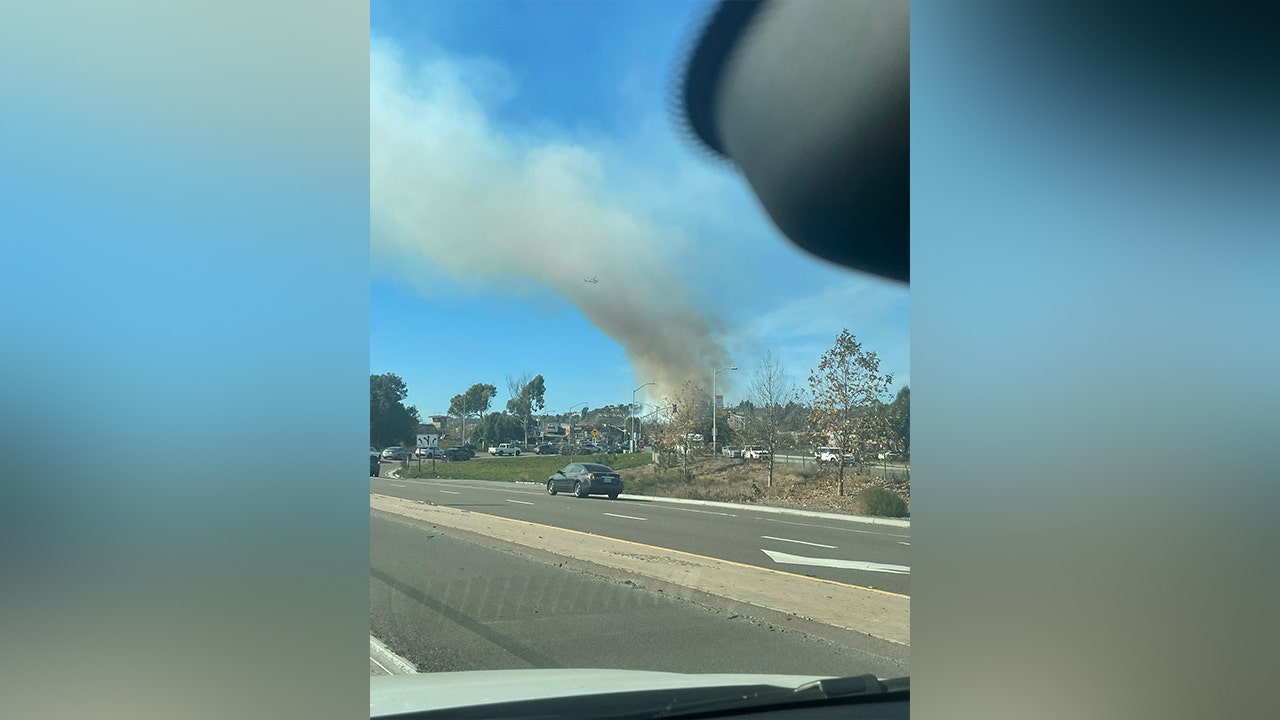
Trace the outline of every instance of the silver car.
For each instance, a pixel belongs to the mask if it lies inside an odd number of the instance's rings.
[[[573,492],[576,497],[583,498],[593,495],[606,495],[614,501],[623,490],[623,483],[618,473],[608,466],[592,463],[572,463],[550,476],[547,482],[547,491],[551,496],[561,492]]]
[[[411,452],[405,448],[398,446],[393,446],[384,449],[381,454],[382,461],[396,461],[407,460],[411,458]]]

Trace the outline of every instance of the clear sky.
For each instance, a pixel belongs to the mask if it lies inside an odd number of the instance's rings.
[[[673,107],[679,67],[708,5],[679,2],[400,2],[371,5],[371,373],[394,372],[406,380],[411,403],[425,416],[446,412],[449,398],[478,381],[498,386],[494,409],[505,406],[507,375],[542,374],[547,381],[546,411],[629,402],[633,388],[652,379],[670,384],[686,377],[706,387],[716,366],[738,365],[741,371],[719,374],[719,388],[731,404],[742,398],[763,353],[770,349],[800,385],[844,326],[881,358],[881,370],[895,375],[895,388],[909,382],[909,294],[905,287],[832,266],[799,251],[778,233],[737,174],[688,140]]]

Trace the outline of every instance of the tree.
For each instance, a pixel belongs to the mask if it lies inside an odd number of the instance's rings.
[[[506,413],[494,412],[484,416],[475,426],[470,438],[471,443],[482,448],[516,440],[522,434],[520,419]]]
[[[497,389],[493,384],[477,383],[468,388],[464,393],[454,396],[451,400],[447,414],[460,416],[477,414],[481,415],[488,411],[492,400],[496,395]]]
[[[466,417],[473,415],[481,415],[487,411],[493,398],[497,394],[497,389],[494,385],[482,383],[476,383],[464,392],[451,398],[447,414],[453,416],[458,416],[462,422],[460,434],[465,440],[466,432]]]
[[[416,407],[403,405],[403,401],[407,394],[407,387],[403,379],[391,372],[379,375],[370,374],[370,395],[371,403],[370,426],[370,441],[373,446],[382,447],[399,443],[407,443],[414,438],[414,433],[421,421]]]
[[[667,447],[683,448],[682,452],[678,451],[683,467],[687,469],[693,448],[689,434],[701,434],[705,437],[710,437],[710,417],[707,413],[706,392],[691,381],[687,381],[665,398],[666,421],[661,433],[663,442]]]
[[[910,450],[910,391],[908,386],[903,386],[898,392],[893,402],[886,406],[887,410],[886,417],[887,437],[891,450],[896,453],[909,456]]]
[[[816,370],[811,371],[809,383],[813,399],[811,418],[820,437],[845,451],[853,451],[856,463],[861,464],[863,444],[883,436],[881,404],[892,382],[892,375],[879,375],[879,360],[876,352],[866,351],[846,327],[840,334],[831,348],[822,355]],[[838,495],[844,495],[845,458],[842,451],[838,457]]]
[[[770,352],[766,353],[750,383],[751,409],[747,426],[747,435],[753,443],[764,446],[769,452],[768,467],[768,488],[773,486],[775,456],[778,452],[786,425],[789,421],[795,405],[797,389],[784,370],[779,360]]]
[[[542,375],[532,376],[526,373],[518,378],[507,377],[507,386],[511,396],[507,403],[507,412],[520,419],[523,425],[525,442],[528,442],[529,429],[532,422],[533,414],[544,408],[545,381]]]

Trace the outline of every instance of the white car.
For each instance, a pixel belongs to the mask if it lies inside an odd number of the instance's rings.
[[[503,455],[519,456],[521,452],[518,446],[513,443],[501,443],[496,446],[492,446],[488,448],[488,453],[495,456],[505,456]]]
[[[839,462],[843,455],[844,462],[847,463],[854,461],[854,457],[852,453],[846,451],[842,453],[841,449],[836,447],[818,447],[815,452],[815,459],[820,462]]]
[[[745,459],[760,460],[769,458],[771,453],[765,446],[759,445],[749,445],[742,450],[741,457]]]

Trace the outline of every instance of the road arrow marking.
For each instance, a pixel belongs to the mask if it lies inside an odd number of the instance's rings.
[[[832,546],[828,545],[810,542],[770,536],[761,536],[762,539],[768,539],[772,540],[792,543],[831,549],[837,549],[836,546]]]
[[[858,561],[823,558],[816,558],[793,555],[786,553],[760,549],[775,562],[781,564],[804,565],[858,570],[899,574],[909,574],[910,568],[906,566]]]

